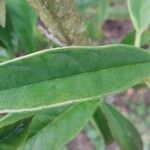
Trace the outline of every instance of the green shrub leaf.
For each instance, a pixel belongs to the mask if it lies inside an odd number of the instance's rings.
[[[93,47],[76,47],[60,48],[39,52],[23,57],[6,62],[0,64],[0,112],[10,112],[29,111],[58,106],[76,102],[91,100],[113,92],[122,90],[134,85],[139,82],[145,78],[150,76],[150,53],[138,48],[130,46],[120,45],[116,45],[112,46],[106,46],[91,48]]]
[[[28,131],[28,128],[31,121],[31,118],[27,118],[29,119],[25,119],[9,125],[2,128],[0,128],[0,150],[15,150],[19,148],[22,143],[26,140]]]
[[[30,150],[28,149],[37,150],[49,150],[51,149],[56,150],[60,150],[62,146],[68,142],[73,139],[73,138],[84,126],[89,120],[92,116],[97,107],[97,101],[93,101],[95,102],[87,102],[81,103],[74,105],[67,110],[56,118],[53,122],[49,124],[38,132],[35,136],[31,137],[22,147],[21,150]]]
[[[98,107],[93,116],[93,120],[97,130],[100,134],[101,137],[102,135],[103,140],[104,138],[105,144],[109,144],[113,142],[113,137],[111,133],[110,129],[108,125],[107,120],[100,107]]]
[[[131,31],[133,32],[129,32],[122,41],[121,43],[124,44],[134,45],[136,33],[135,31]],[[150,31],[148,30],[147,30],[142,34],[141,43],[142,47],[144,45],[148,45],[150,42]]]
[[[33,116],[33,113],[29,112],[23,112],[21,113],[11,113],[4,116],[5,117],[0,118],[0,128],[1,128],[10,124],[12,124],[16,122],[25,118],[27,118]]]
[[[140,134],[138,132],[129,120],[128,120],[120,113],[113,107],[111,105],[104,102],[102,102],[101,105],[101,109],[103,113],[104,113],[108,123],[110,129],[114,138],[118,143],[120,146],[121,150],[142,150],[143,148],[142,139],[141,141]]]
[[[5,27],[5,24],[6,12],[5,0],[0,0],[0,25],[3,27]]]
[[[29,132],[32,136],[33,133],[32,132],[36,133],[35,132],[37,129],[38,131],[40,127],[41,129],[46,123],[50,123],[50,120],[52,120],[59,114],[65,110],[69,107],[71,106],[69,105],[67,105],[63,107],[56,107],[48,109],[45,109],[40,111],[30,112],[26,112],[10,113],[1,117],[0,120],[0,128],[1,128],[10,124],[12,124],[19,121],[20,120],[31,117],[33,117],[32,122],[30,126],[30,129],[31,133]]]
[[[128,4],[130,15],[131,18],[134,26],[136,30],[136,31],[141,33],[144,32],[145,29],[148,28],[148,27],[150,23],[150,1],[148,0],[128,0]]]
[[[30,126],[28,136],[28,138],[30,138],[34,135],[41,129],[45,127],[45,126],[49,124],[57,118],[58,116],[59,115],[65,111],[71,106],[69,105],[67,105],[63,107],[59,107],[47,109],[45,111],[45,109],[41,111],[38,111],[33,118],[31,123]]]
[[[6,31],[1,31],[2,33],[4,32],[11,35],[9,35],[13,40],[12,33],[15,34],[16,42],[18,39],[19,43],[19,48],[25,50],[29,52],[32,52],[36,50],[35,32],[36,25],[37,21],[37,16],[36,14],[28,4],[26,1],[26,0],[5,0],[6,1],[6,5],[8,9],[7,14],[8,14],[7,19],[8,19],[8,23]],[[6,42],[10,41],[10,38],[5,40],[7,41],[3,41]],[[12,28],[9,33],[8,30],[9,28]],[[1,38],[3,38],[2,36]],[[11,46],[10,48],[12,48]]]

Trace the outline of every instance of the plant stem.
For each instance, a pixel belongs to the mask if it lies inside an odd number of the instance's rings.
[[[39,16],[45,24],[45,26],[47,30],[51,35],[50,36],[48,35],[50,39],[57,37],[62,44],[63,42],[63,46],[66,45],[66,46],[71,45],[86,45],[90,42],[89,41],[86,31],[85,24],[82,22],[80,14],[78,11],[78,9],[74,1],[75,0],[68,0],[64,1],[60,0],[27,0],[34,9],[38,12]],[[66,10],[67,7],[67,12]]]
[[[141,45],[141,39],[142,33],[137,31],[136,33],[135,40],[135,44],[133,44],[137,47],[140,47]]]

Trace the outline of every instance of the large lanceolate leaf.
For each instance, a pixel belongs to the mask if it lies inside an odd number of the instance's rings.
[[[113,107],[111,105],[104,102],[102,102],[101,105],[101,109],[105,116],[107,120],[108,124],[109,127],[115,140],[117,141],[120,146],[121,150],[142,150],[143,148],[142,139],[141,141],[140,134],[138,132],[129,120],[127,119]]]
[[[69,103],[91,100],[94,98],[98,98],[104,95],[108,94],[112,92],[121,90],[133,85],[147,77],[150,76],[150,53],[140,49],[131,46],[117,45],[112,46],[93,47],[72,47],[60,48],[39,52],[3,63],[0,64],[0,112],[8,112],[29,111],[36,110],[44,108],[57,106]]]
[[[135,28],[137,31],[142,33],[149,25],[150,23],[150,0],[128,0],[128,5],[131,18]]]
[[[28,119],[24,119],[17,122],[9,125],[2,128],[0,128],[0,150],[17,150],[24,141],[26,140],[29,126],[31,121],[31,118],[26,118]]]
[[[0,25],[4,27],[5,25],[6,9],[5,4],[5,0],[0,0]]]
[[[72,139],[84,126],[89,120],[92,116],[97,107],[97,101],[93,102],[89,102],[81,103],[74,105],[67,110],[56,118],[53,122],[49,124],[38,132],[37,134],[29,139],[28,140],[20,149],[21,150],[31,150],[29,149],[36,150],[51,150],[49,149],[56,150],[60,150],[62,146]]]
[[[11,46],[12,44],[10,45],[9,42],[12,42],[12,38],[14,41],[14,39],[19,42],[18,46],[20,47],[18,48],[25,50],[25,49],[29,51],[27,52],[31,52],[35,51],[36,44],[35,37],[35,31],[37,19],[37,15],[36,14],[28,4],[26,1],[26,0],[5,0],[7,8],[7,28],[2,30],[1,28],[0,33],[2,33],[1,37],[2,41],[6,42],[6,44],[4,43],[5,46],[7,43]],[[13,49],[13,47],[10,47],[9,48]],[[7,36],[4,34],[8,34]],[[4,35],[4,40],[3,38]],[[11,31],[10,29],[11,27]]]

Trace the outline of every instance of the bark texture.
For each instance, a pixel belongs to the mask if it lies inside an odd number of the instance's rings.
[[[63,43],[65,44],[63,45],[87,45],[88,42],[89,44],[89,40],[87,38],[85,30],[85,26],[83,22],[81,20],[80,15],[76,6],[73,0],[27,0],[33,7],[38,13],[40,17],[45,24],[49,31]]]

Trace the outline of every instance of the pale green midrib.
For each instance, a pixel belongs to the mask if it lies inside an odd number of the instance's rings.
[[[30,112],[42,110],[51,108],[55,107],[64,106],[71,104],[75,104],[80,102],[84,102],[96,99],[98,99],[102,96],[92,96],[94,97],[86,98],[81,98],[75,99],[68,101],[63,101],[58,103],[54,103],[47,105],[38,106],[33,108],[21,108],[17,109],[19,108],[15,109],[17,108],[9,109],[4,109],[0,110],[0,112],[5,113],[15,113],[26,112]]]
[[[3,90],[0,90],[0,92],[7,91],[14,89],[19,89],[17,88],[25,87],[38,84],[48,81],[52,81],[61,79],[66,78],[68,78],[81,75],[82,74],[86,74],[93,73],[106,70],[119,68],[132,66],[136,65],[145,64],[150,64],[150,61],[147,62],[135,63],[127,65],[123,65],[118,67],[119,66],[115,67],[111,67],[103,69],[93,71],[85,72],[77,74],[66,76],[52,79],[42,80],[44,81],[34,83],[28,84],[21,86],[16,87]]]

